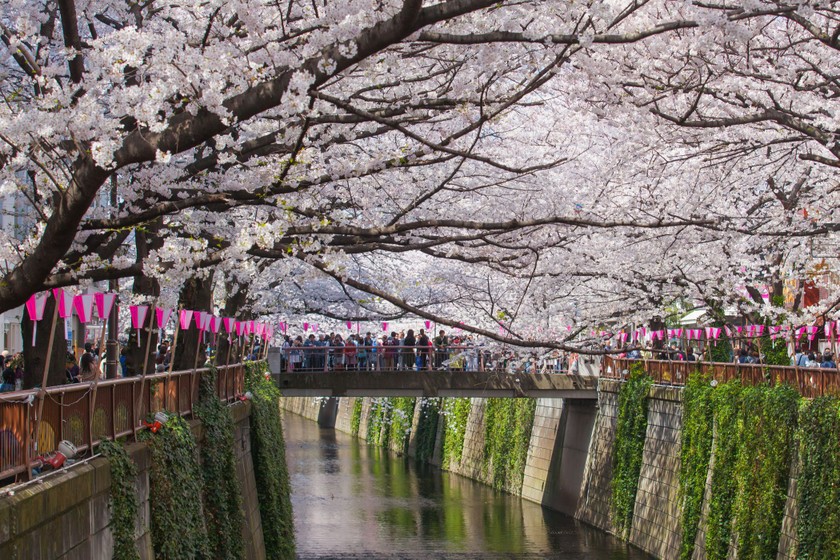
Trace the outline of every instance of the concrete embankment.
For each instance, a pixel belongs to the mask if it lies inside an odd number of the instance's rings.
[[[462,408],[446,402],[457,399],[416,399],[410,430],[405,431],[407,442],[400,441],[384,418],[393,413],[382,398],[281,398],[281,407],[373,443],[383,443],[395,451],[417,457],[442,468],[506,490],[529,500],[568,514],[608,532],[619,534],[611,507],[614,453],[621,383],[601,379],[597,399],[536,399],[530,427],[515,434],[527,434],[527,455],[515,477],[508,477],[501,487],[495,472],[503,463],[493,459],[495,431],[504,429],[488,422],[498,422],[498,413],[488,416],[492,399],[471,398]],[[680,488],[680,455],[684,405],[684,389],[652,386],[647,398],[647,424],[632,518],[625,534],[628,542],[663,560],[679,558],[683,533]],[[796,466],[791,471],[777,560],[794,559],[796,547]],[[693,560],[705,560],[705,529],[714,460],[713,456],[706,486],[703,514],[698,529]]]

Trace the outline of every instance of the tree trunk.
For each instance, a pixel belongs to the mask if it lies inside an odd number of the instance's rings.
[[[203,365],[206,360],[206,354],[203,342],[203,333],[196,328],[196,318],[193,318],[190,328],[186,330],[182,330],[179,335],[178,345],[173,354],[174,366],[175,371],[192,370],[196,362],[196,350],[198,350],[198,366]],[[183,309],[208,312],[211,310],[213,287],[212,270],[206,278],[192,277],[186,281],[180,293],[179,306]]]
[[[56,304],[54,297],[48,297],[46,303],[43,319],[36,323],[36,345],[32,347],[32,335],[33,323],[30,319],[25,306],[21,322],[23,338],[24,369],[23,388],[30,388],[41,385],[42,381],[50,335]],[[53,386],[63,384],[66,379],[65,372],[66,368],[67,346],[65,338],[64,320],[59,317],[55,324],[55,331],[52,352],[47,379],[47,386]]]
[[[247,287],[230,281],[226,285],[228,295],[223,312],[223,316],[228,317],[234,317],[238,319],[246,319],[243,317],[239,316],[240,310],[244,309],[248,296],[248,292]],[[225,365],[241,362],[241,349],[235,338],[231,349],[226,332],[224,336],[220,335],[218,346],[216,362],[219,365]]]

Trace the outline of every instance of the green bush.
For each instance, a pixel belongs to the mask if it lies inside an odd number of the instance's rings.
[[[485,428],[484,465],[485,477],[489,468],[492,475],[492,484],[496,488],[516,493],[521,490],[536,406],[536,399],[488,398],[486,402],[484,417]]]
[[[137,472],[136,467],[121,444],[104,439],[99,446],[99,451],[103,456],[108,458],[111,476],[110,501],[111,520],[110,525],[114,541],[113,552],[113,560],[139,560],[140,556],[137,550],[135,539],[135,524],[139,508],[135,483]]]
[[[713,424],[712,387],[708,376],[695,373],[689,376],[683,396],[683,409],[679,476],[680,484],[681,521],[683,530],[680,554],[680,560],[691,560],[701,517],[703,500],[713,441]]]
[[[199,391],[199,400],[195,408],[195,415],[202,422],[204,431],[204,440],[201,450],[202,463],[201,468],[204,485],[204,500],[209,547],[213,558],[219,560],[240,560],[244,555],[244,545],[242,534],[244,521],[240,489],[236,473],[236,460],[234,450],[234,422],[229,407],[218,399],[215,391],[216,379],[216,371],[213,367],[211,373],[202,376]]]
[[[621,384],[618,399],[618,414],[614,447],[611,510],[616,527],[621,535],[626,538],[632,524],[635,501],[641,469],[647,425],[648,395],[653,380],[647,376],[641,363],[634,363],[625,383]]]
[[[392,413],[391,411],[390,433],[390,441],[396,443],[402,453],[406,453],[408,448],[416,401],[415,397],[396,397],[391,399]]]
[[[805,403],[801,410],[799,438],[801,469],[798,479],[798,504],[797,533],[799,542],[797,558],[804,560],[833,559],[840,558],[840,400],[836,397],[821,397]]]
[[[147,430],[138,435],[139,441],[147,441],[151,450],[150,488],[151,520],[151,534],[155,557],[160,560],[200,560],[213,558],[209,549],[204,511],[202,506],[203,482],[200,472],[196,443],[188,424],[180,417],[173,414],[156,435]]]
[[[268,558],[280,560],[295,558],[294,529],[290,493],[289,479],[285,457],[285,446],[278,402],[280,392],[275,385],[263,376],[268,366],[263,362],[253,362],[248,364],[246,375],[246,387],[253,395],[250,420],[251,436],[251,447],[266,553]]]

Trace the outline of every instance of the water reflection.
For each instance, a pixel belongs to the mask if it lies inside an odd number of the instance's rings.
[[[284,418],[298,552],[300,558],[551,558],[599,560],[640,560],[651,558],[623,544],[606,534],[583,525],[568,517],[461,477],[396,457],[380,448],[370,446],[343,433],[319,429],[316,423],[289,413]]]

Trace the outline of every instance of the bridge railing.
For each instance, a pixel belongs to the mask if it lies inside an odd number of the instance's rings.
[[[147,429],[143,420],[159,411],[191,416],[198,394],[199,377],[210,370],[205,368],[194,370],[106,380],[49,387],[45,391],[33,390],[0,393],[0,485],[16,478],[29,478],[33,468],[42,464],[42,458],[56,450],[59,442],[65,440],[72,442],[80,453],[89,450],[105,439],[111,440]],[[244,393],[244,364],[217,367],[216,393],[220,399],[227,402]],[[40,419],[37,413],[42,408]]]
[[[698,371],[708,375],[719,382],[724,382],[736,379],[747,385],[755,385],[766,382],[791,385],[799,391],[801,395],[811,398],[831,394],[840,394],[840,374],[837,369],[825,368],[801,368],[789,366],[711,362],[670,361],[617,358],[606,356],[602,362],[601,378],[622,379],[633,364],[642,363],[646,372],[657,384],[681,386],[685,384],[690,374]]]
[[[517,360],[511,355],[493,351],[483,346],[467,345],[452,345],[444,347],[366,346],[310,346],[281,348],[281,371],[288,372],[383,371],[406,370],[435,371],[513,371],[518,369],[554,373],[565,373],[553,359],[534,362],[527,366],[522,360]]]

